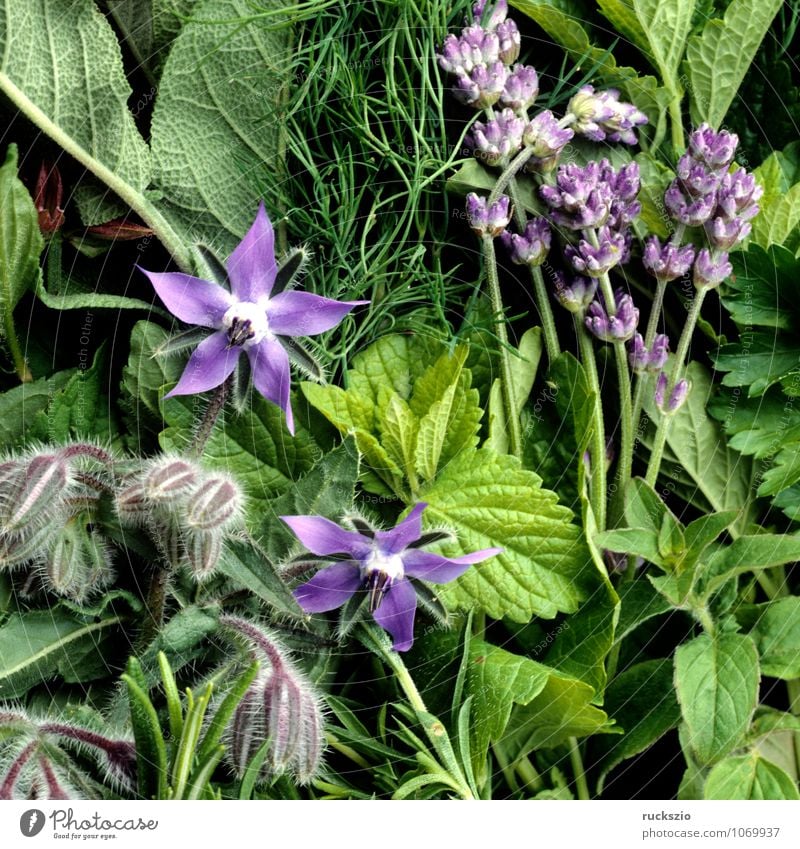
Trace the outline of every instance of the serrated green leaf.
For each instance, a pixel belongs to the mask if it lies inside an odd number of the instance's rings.
[[[747,730],[758,700],[759,673],[758,658],[755,644],[749,636],[732,633],[725,633],[710,637],[704,634],[679,647],[675,654],[675,683],[678,699],[688,730],[691,749],[704,764],[712,764],[737,747]]]
[[[734,273],[725,284],[722,294],[722,300],[735,322],[750,329],[753,325],[788,330],[795,326],[800,315],[798,308],[798,295],[800,291],[800,260],[796,259],[793,252],[777,244],[762,246],[756,243],[750,245],[746,252],[739,251],[730,255]],[[763,208],[753,223],[759,222],[764,212]],[[781,198],[787,193],[781,192]]]
[[[789,680],[800,678],[800,598],[792,596],[772,601],[766,604],[754,605],[746,611],[744,622],[750,626],[750,634],[755,641],[759,654],[763,675]],[[742,617],[742,613],[737,612],[737,616]]]
[[[711,771],[704,787],[704,798],[708,800],[800,800],[796,783],[781,768],[753,752],[749,755],[727,758],[719,763]]]
[[[29,193],[17,175],[17,145],[9,145],[4,163],[0,168],[0,208],[2,212],[0,219],[0,337],[6,337],[15,333],[12,313],[24,292],[35,289],[40,273],[39,259],[44,244],[39,228],[37,211]]]
[[[727,372],[722,379],[723,386],[748,386],[748,397],[762,396],[768,388],[785,378],[800,372],[800,350],[795,339],[788,335],[775,331],[755,330],[748,337],[746,346],[740,342],[722,345],[714,358],[717,370]]]
[[[602,763],[597,792],[602,792],[607,775],[615,766],[647,749],[669,731],[679,724],[681,717],[680,709],[673,688],[673,666],[670,659],[657,659],[636,664],[622,672],[609,686],[604,704],[609,716],[623,731],[622,737],[600,736],[594,743],[593,753]]]
[[[715,129],[719,128],[772,21],[782,4],[782,0],[732,0],[726,9],[723,20],[715,19],[708,21],[700,34],[692,37],[689,41],[686,52],[692,120],[696,124],[706,121]]]
[[[775,455],[773,467],[764,472],[761,483],[758,489],[758,495],[763,496],[775,495],[797,483],[800,479],[800,443],[795,442],[788,445]]]
[[[759,202],[759,213],[752,223],[751,243],[766,248],[772,245],[786,245],[792,256],[798,245],[797,223],[800,223],[800,185],[797,181],[800,177],[793,161],[783,151],[773,151],[753,172],[756,182],[763,187],[763,194]],[[759,298],[759,292],[753,291],[754,298]],[[786,149],[792,155],[794,149],[790,147]]]
[[[436,480],[422,491],[420,496],[429,506],[425,514],[428,522],[453,528],[459,542],[445,545],[442,550],[450,556],[491,547],[501,547],[505,551],[490,560],[472,567],[455,582],[442,588],[442,597],[453,607],[465,609],[477,607],[495,618],[507,617],[518,622],[527,622],[533,614],[552,619],[558,612],[574,612],[584,594],[579,577],[590,559],[569,510],[559,505],[555,494],[541,488],[541,478],[523,469],[515,458],[482,449],[474,452],[463,452],[439,474]]]
[[[597,5],[598,9],[620,34],[626,38],[643,52],[647,51],[649,42],[648,37],[637,14],[633,0],[598,0]]]
[[[98,621],[91,621],[56,607],[48,611],[33,611],[12,614],[0,629],[0,699],[20,698],[32,687],[52,678],[58,666],[69,654],[85,647],[87,640],[91,648],[103,632],[119,624],[121,620],[119,616],[106,616]]]
[[[152,116],[151,137],[154,188],[164,194],[159,205],[186,242],[211,244],[221,256],[230,253],[250,226],[255,215],[264,182],[273,182],[281,172],[278,105],[288,81],[289,26],[271,26],[253,16],[253,5],[246,0],[198,0],[190,18],[175,39],[163,69]],[[280,0],[261,3],[264,10],[278,11],[287,5]]]
[[[398,466],[406,472],[406,477],[414,477],[417,457],[416,451],[418,430],[420,426],[418,419],[412,414],[406,401],[393,391],[386,403],[377,410],[377,419],[376,423],[380,437],[379,442]],[[442,431],[441,438],[445,437]]]

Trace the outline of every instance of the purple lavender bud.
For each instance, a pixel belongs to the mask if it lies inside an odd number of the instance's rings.
[[[600,179],[600,165],[593,161],[582,167],[571,163],[559,167],[555,186],[543,185],[540,189],[540,195],[552,210],[551,217],[556,224],[570,229],[579,230],[601,226],[607,220],[612,200],[612,190],[608,183]]]
[[[735,218],[728,220],[722,217],[715,217],[705,223],[704,228],[709,241],[713,248],[727,251],[746,238],[752,232],[750,223],[740,218]]]
[[[631,342],[631,348],[629,352],[629,360],[632,370],[637,373],[660,371],[666,363],[669,350],[669,338],[664,334],[656,334],[650,350],[645,347],[643,337],[637,332]]]
[[[448,35],[443,44],[442,51],[438,56],[439,65],[446,72],[457,75],[462,74],[469,74],[478,66],[484,67],[490,64],[500,61],[500,46],[499,39],[496,33],[487,31],[479,26],[472,26],[463,30],[461,36]]]
[[[511,208],[510,199],[506,196],[502,196],[495,202],[487,208],[487,198],[481,197],[474,193],[468,193],[466,201],[466,209],[471,228],[479,237],[488,234],[494,237],[499,236],[510,222],[511,214]]]
[[[240,514],[243,500],[240,488],[230,477],[215,475],[207,478],[197,489],[186,504],[186,522],[192,530],[208,531],[222,530],[237,520]]]
[[[733,270],[728,258],[728,254],[723,252],[715,255],[705,248],[699,251],[695,260],[693,281],[696,289],[711,288],[716,287],[732,274]]]
[[[554,276],[555,290],[555,296],[559,303],[571,313],[580,314],[584,312],[595,297],[598,283],[596,279],[584,277],[573,277],[568,285],[564,276],[561,272],[556,272]]]
[[[508,76],[500,101],[504,105],[518,111],[524,111],[535,102],[539,92],[539,83],[537,71],[532,66],[516,65]]]
[[[680,157],[676,170],[676,174],[681,183],[683,188],[690,197],[700,197],[715,192],[719,185],[721,176],[718,172],[711,170],[703,163],[699,163],[688,153]]]
[[[511,260],[516,264],[534,266],[540,266],[546,258],[551,244],[551,232],[549,222],[544,218],[534,218],[527,222],[524,233],[520,235],[506,231],[501,234],[500,239],[510,254]]]
[[[647,117],[632,104],[620,102],[618,90],[610,89],[596,94],[593,86],[585,85],[571,99],[567,108],[568,115],[572,115],[575,132],[594,141],[604,141],[621,142],[632,145],[637,143],[634,127],[647,123]]]
[[[694,198],[687,198],[681,188],[679,180],[675,179],[666,191],[664,197],[665,205],[673,219],[687,226],[698,226],[704,224],[713,214],[716,204],[716,193]]]
[[[506,19],[497,26],[496,31],[500,45],[500,60],[509,66],[516,62],[519,56],[521,44],[521,38],[519,30],[516,23],[511,19]]]
[[[270,751],[259,776],[264,780],[285,772],[293,773],[301,783],[307,783],[318,773],[324,741],[322,715],[319,700],[304,675],[296,669],[288,655],[279,645],[271,634],[251,622],[232,616],[224,616],[219,620],[222,624],[236,631],[254,645],[257,658],[267,663],[269,668],[260,672],[235,710],[227,730],[230,757],[237,774],[242,775],[260,747],[269,740]]]
[[[676,413],[685,402],[690,389],[690,385],[688,380],[684,378],[678,381],[672,391],[668,402],[667,409],[667,413]]]
[[[664,402],[666,392],[668,383],[668,378],[665,372],[661,371],[657,377],[654,392],[654,398],[655,404],[658,410],[663,412]]]
[[[598,232],[599,246],[595,247],[586,240],[580,240],[577,246],[568,246],[565,250],[565,256],[571,263],[576,272],[598,278],[620,263],[626,248],[626,241],[624,235],[603,227]]]
[[[689,135],[688,152],[695,160],[705,163],[708,167],[721,172],[725,172],[733,161],[739,140],[737,135],[723,131],[716,132],[706,122]]]
[[[653,236],[646,240],[643,255],[643,266],[661,282],[669,282],[686,274],[694,261],[695,248],[691,245],[680,247],[669,241],[662,246],[657,236]]]
[[[756,183],[754,176],[750,174],[743,167],[732,173],[726,173],[721,179],[717,195],[717,209],[715,214],[729,221],[737,217],[746,221],[750,220],[758,213],[759,209],[757,202],[763,195],[763,187]]]
[[[620,201],[628,203],[635,201],[640,189],[641,183],[639,165],[635,162],[631,162],[617,170],[613,168],[607,158],[600,161],[599,179],[607,183],[616,198]]]
[[[634,305],[631,296],[619,289],[615,294],[616,310],[615,315],[609,315],[604,305],[597,299],[590,304],[585,321],[586,327],[598,338],[605,342],[626,341],[633,337],[638,323],[639,311]]]
[[[498,61],[487,66],[477,65],[469,72],[457,72],[453,94],[463,104],[479,109],[484,109],[490,107],[496,103],[504,89],[508,74],[508,70],[502,62]]]
[[[573,137],[575,133],[570,129],[560,127],[558,122],[549,110],[544,110],[535,116],[528,124],[523,133],[523,142],[533,150],[533,161],[529,163],[531,168],[542,173],[548,172],[554,168],[560,155],[564,148]]]
[[[160,457],[148,463],[142,481],[143,490],[146,497],[152,501],[162,503],[176,503],[182,501],[195,487],[198,475],[196,467],[186,461],[169,457]]]
[[[487,16],[487,0],[478,0],[472,8],[474,22],[491,31],[495,30],[507,18],[508,8],[507,0],[497,0],[491,6],[491,10]]]
[[[475,152],[476,156],[491,166],[502,164],[522,148],[522,135],[525,124],[523,120],[515,115],[512,109],[507,108],[495,114],[495,119],[486,123],[478,122],[474,123],[470,140]]]

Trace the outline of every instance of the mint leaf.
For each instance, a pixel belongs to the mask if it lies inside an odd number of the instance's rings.
[[[443,525],[453,529],[458,541],[443,548],[444,553],[451,556],[490,547],[502,547],[503,553],[483,563],[474,565],[457,581],[442,588],[442,595],[452,607],[465,609],[477,607],[496,619],[506,617],[525,624],[533,614],[552,619],[558,612],[574,612],[584,595],[580,576],[590,559],[570,510],[557,504],[557,494],[541,488],[541,479],[533,473],[522,469],[516,459],[483,449],[462,453],[439,474],[435,481],[420,492],[420,499],[430,504],[425,514],[430,525]]]
[[[732,633],[725,633],[710,637],[704,634],[679,647],[675,654],[675,683],[678,698],[688,730],[689,746],[702,763],[709,764],[716,762],[738,746],[748,727],[757,703],[759,679],[758,655],[754,641],[748,636]]]
[[[715,766],[710,773],[705,785],[704,798],[708,800],[800,800],[796,783],[777,765],[760,757],[754,752],[748,755],[727,758]]]

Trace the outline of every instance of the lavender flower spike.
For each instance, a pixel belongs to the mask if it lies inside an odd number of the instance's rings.
[[[728,260],[728,254],[723,252],[716,252],[712,254],[709,250],[705,248],[698,252],[694,265],[693,281],[696,289],[715,288],[733,273],[732,265]]]
[[[574,277],[568,285],[562,272],[555,272],[555,297],[563,307],[573,314],[583,314],[594,298],[597,289],[598,283],[596,278]]]
[[[695,160],[702,162],[710,168],[717,171],[725,172],[732,162],[739,142],[738,136],[723,130],[718,132],[714,131],[708,124],[704,123],[689,135],[688,152]]]
[[[520,265],[539,266],[544,262],[550,249],[551,241],[551,232],[549,222],[544,218],[535,218],[528,221],[523,234],[503,232],[500,238],[505,247],[509,250],[512,262]]]
[[[634,128],[647,123],[647,117],[632,104],[619,101],[619,91],[612,89],[597,93],[592,85],[584,85],[570,101],[567,108],[568,114],[572,115],[574,120],[572,125],[577,133],[597,142],[606,140],[633,145],[638,143]]]
[[[667,242],[662,246],[657,236],[652,236],[646,241],[643,256],[643,264],[646,269],[661,282],[669,282],[687,273],[694,259],[695,250],[692,245],[680,247],[671,242]]]
[[[615,294],[616,308],[615,314],[609,315],[605,307],[598,298],[588,308],[585,323],[588,330],[599,339],[607,342],[626,341],[632,338],[638,325],[639,311],[634,305],[631,296],[618,289]]]
[[[232,373],[243,351],[250,361],[255,388],[266,398],[284,411],[289,431],[295,433],[289,397],[290,383],[289,352],[294,352],[286,338],[315,335],[332,329],[356,306],[369,303],[365,301],[341,302],[303,291],[273,291],[279,271],[275,256],[273,228],[261,203],[256,219],[246,235],[229,257],[226,264],[231,292],[216,283],[181,273],[156,273],[141,269],[145,273],[168,310],[181,321],[208,328],[213,331],[194,351],[178,383],[167,396],[196,394],[220,386]]]
[[[525,110],[533,104],[539,92],[539,82],[536,70],[532,66],[515,65],[508,77],[500,99],[502,104],[514,110]]]
[[[488,234],[497,238],[509,223],[511,218],[511,205],[509,197],[503,195],[495,202],[488,207],[487,198],[481,197],[474,193],[468,193],[466,200],[466,210],[470,226],[479,237]]]
[[[502,165],[522,148],[523,120],[515,115],[512,109],[507,108],[495,114],[495,118],[485,123],[475,121],[470,140],[475,152],[476,157],[484,161],[491,166]]]
[[[561,127],[550,110],[544,110],[536,115],[525,128],[523,135],[523,140],[526,145],[532,148],[533,159],[529,166],[533,169],[542,172],[549,172],[556,166],[559,156],[564,148],[573,137],[575,133],[570,129]]]
[[[413,630],[417,599],[410,577],[437,584],[450,582],[464,573],[469,566],[501,553],[502,549],[490,548],[452,559],[419,549],[427,542],[422,533],[421,516],[427,505],[419,502],[406,518],[390,530],[347,531],[331,521],[317,516],[284,516],[280,517],[308,550],[321,559],[337,560],[317,573],[314,577],[294,590],[294,597],[306,613],[324,612],[341,607],[357,592],[365,589],[369,595],[369,608],[377,623],[392,636],[395,651],[406,651],[413,644]]]
[[[633,338],[629,355],[629,360],[632,370],[637,373],[652,371],[660,371],[666,363],[669,350],[669,338],[663,334],[657,334],[650,349],[645,348],[643,336],[637,332]]]
[[[569,246],[565,249],[565,255],[577,273],[599,278],[622,261],[626,250],[626,240],[624,234],[615,232],[604,226],[598,232],[599,243],[597,248],[585,240],[580,240],[577,247]]]

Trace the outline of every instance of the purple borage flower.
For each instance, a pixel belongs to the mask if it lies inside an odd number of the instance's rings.
[[[294,598],[306,613],[326,612],[341,607],[360,590],[365,589],[369,595],[369,609],[377,623],[392,636],[395,651],[407,651],[413,643],[413,630],[417,599],[415,588],[409,579],[414,578],[437,584],[450,582],[465,572],[469,566],[502,552],[499,548],[486,549],[452,559],[419,549],[424,545],[444,537],[439,531],[423,535],[420,517],[428,504],[418,503],[409,515],[391,530],[372,530],[363,520],[358,523],[359,531],[347,531],[328,519],[315,516],[285,516],[281,517],[304,546],[318,558],[340,561],[321,569],[311,580],[294,589]]]
[[[156,273],[141,269],[145,273],[168,310],[181,321],[215,330],[194,351],[178,383],[166,397],[200,393],[221,385],[233,373],[242,352],[246,352],[251,366],[254,386],[263,396],[284,411],[289,432],[294,433],[293,417],[289,399],[290,381],[289,352],[293,355],[295,344],[290,337],[315,335],[332,329],[356,306],[370,303],[366,301],[341,302],[307,292],[295,291],[274,292],[274,288],[279,269],[275,258],[273,227],[261,203],[256,219],[248,232],[229,257],[226,265],[231,291],[216,283],[181,273]]]

